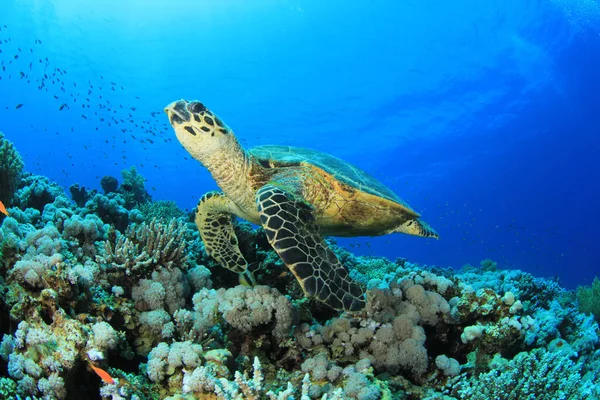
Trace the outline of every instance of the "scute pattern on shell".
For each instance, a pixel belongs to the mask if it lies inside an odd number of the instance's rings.
[[[248,150],[251,155],[257,158],[259,162],[264,165],[269,164],[275,167],[280,166],[282,167],[303,164],[313,165],[327,172],[340,181],[367,193],[384,198],[399,204],[403,207],[413,212],[412,208],[391,190],[376,179],[360,169],[340,159],[329,154],[310,149],[289,146],[269,145],[265,145],[252,148]]]

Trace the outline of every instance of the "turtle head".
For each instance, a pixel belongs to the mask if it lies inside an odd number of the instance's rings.
[[[212,154],[222,151],[237,141],[231,130],[213,113],[201,103],[197,101],[193,101],[179,100],[168,105],[165,109],[166,113],[179,141],[193,157],[202,162]]]

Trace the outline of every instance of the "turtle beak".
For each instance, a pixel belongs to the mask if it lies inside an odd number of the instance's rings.
[[[164,110],[167,114],[172,125],[179,124],[189,121],[191,117],[191,115],[187,109],[188,102],[182,99],[174,102],[168,105]]]

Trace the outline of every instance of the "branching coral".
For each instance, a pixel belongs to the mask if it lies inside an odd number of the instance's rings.
[[[286,385],[282,388],[270,388],[266,383],[263,368],[258,357],[254,357],[251,376],[246,372],[235,371],[233,380],[228,379],[224,374],[227,370],[224,366],[219,369],[209,366],[199,366],[190,371],[184,371],[183,384],[183,393],[199,395],[203,398],[201,394],[215,393],[218,399],[229,400],[286,400],[295,399],[308,400],[317,396],[310,395],[311,383],[310,375],[306,373],[297,388],[288,380]],[[321,399],[338,400],[358,397],[347,397],[341,389],[337,389],[330,397],[325,393]],[[377,399],[380,397],[360,397],[365,400]],[[209,356],[208,364],[212,363]]]
[[[468,380],[464,380],[456,386],[456,394],[462,399],[478,400],[499,399],[511,400],[530,399],[542,400],[599,398],[600,394],[600,388],[589,380],[583,380],[581,374],[582,364],[572,361],[568,356],[561,352],[549,352],[543,349],[536,349],[528,353],[519,353],[512,361],[502,362],[497,367],[486,373],[480,374]]]
[[[255,356],[253,366],[253,375],[250,379],[246,373],[243,374],[238,371],[235,372],[234,381],[230,381],[224,378],[220,378],[214,385],[214,392],[221,398],[227,400],[247,399],[248,400],[260,400],[266,398],[270,400],[283,400],[292,398],[295,391],[292,385],[288,381],[288,387],[283,391],[277,394],[270,391],[266,391],[264,385],[264,377],[259,359]],[[304,390],[301,398],[307,398],[307,394]]]
[[[101,254],[97,257],[97,261],[110,271],[123,272],[131,282],[137,282],[140,278],[149,277],[154,270],[161,266],[169,269],[186,266],[187,256],[185,249],[186,245],[184,238],[186,228],[184,222],[173,220],[167,225],[154,220],[149,223],[143,223],[133,228],[128,228],[125,234],[113,231],[110,239],[102,243]]]

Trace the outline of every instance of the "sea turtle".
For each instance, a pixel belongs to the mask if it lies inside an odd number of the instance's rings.
[[[222,192],[211,192],[204,195],[197,206],[195,220],[207,252],[224,267],[243,275],[247,273],[248,264],[239,248],[232,224],[234,215],[263,227],[268,241],[299,282],[306,296],[315,298],[335,309],[352,312],[361,310],[365,306],[364,289],[350,279],[348,272],[324,240],[322,235],[349,236],[372,236],[398,232],[420,236],[438,238],[437,233],[419,218],[418,214],[388,188],[358,168],[330,155],[309,149],[272,145],[260,146],[244,150],[230,128],[200,102],[180,100],[168,105],[165,110],[178,139],[188,152],[209,170]]]

